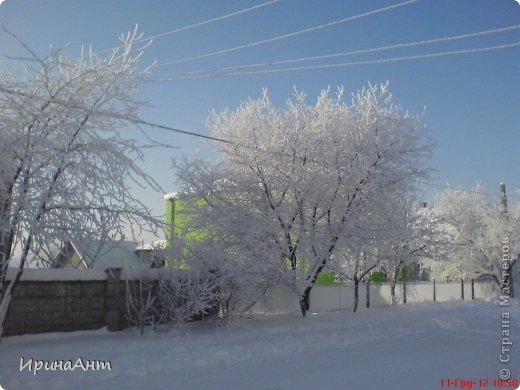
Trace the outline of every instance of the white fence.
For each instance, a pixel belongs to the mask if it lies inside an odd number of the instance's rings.
[[[489,300],[496,296],[497,291],[494,283],[490,281],[463,281],[458,282],[431,282],[399,283],[396,287],[396,297],[400,304],[416,302],[442,302],[456,300],[470,300],[474,299]],[[310,298],[310,312],[322,312],[348,310],[353,309],[354,299],[354,285],[342,284],[327,285],[319,284],[313,287]],[[298,298],[292,290],[288,288],[277,287],[269,290],[265,296],[250,309],[251,314],[273,314],[296,313],[300,311]],[[391,289],[389,283],[371,283],[367,284],[360,284],[359,291],[358,309],[367,308],[367,297],[370,307],[381,307],[391,305]]]
[[[267,293],[253,306],[247,311],[253,314],[263,314],[267,315],[274,314],[280,314],[300,312],[300,308],[297,295],[289,287],[276,287],[267,291]]]

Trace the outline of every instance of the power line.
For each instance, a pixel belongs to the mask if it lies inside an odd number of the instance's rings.
[[[210,136],[190,131],[175,128],[150,122],[142,120],[134,120],[135,122],[152,127],[183,134],[206,139],[239,147],[257,151],[266,152],[266,151],[259,148],[251,146],[225,139]],[[500,197],[500,195],[490,193],[481,191],[478,191],[461,187],[452,186],[447,184],[442,184],[421,180],[419,180],[419,183],[425,184],[432,186],[448,189],[450,189],[487,196],[492,197]],[[520,191],[520,189],[508,193],[509,196]],[[293,157],[292,155],[281,153],[283,155]],[[269,152],[267,153],[280,154],[275,152]],[[302,159],[297,157],[295,158]]]
[[[267,2],[256,5],[248,8],[233,12],[228,14],[198,22],[161,33],[156,34],[151,36],[138,39],[133,42],[135,43],[142,42],[164,37],[165,36],[188,30],[219,21],[235,16],[253,11],[263,7],[268,6],[279,2],[283,0],[272,0]],[[102,53],[113,50],[112,48],[98,52]],[[115,48],[123,47],[124,46],[119,46]]]
[[[113,118],[144,125],[151,127],[170,131],[215,141],[228,144],[239,145],[232,141],[218,138],[194,132],[175,128],[151,122],[136,118],[124,117],[119,115],[115,115],[104,112],[90,112],[87,108],[71,105],[70,102],[65,102],[54,98],[50,98],[52,103],[64,106],[69,106],[73,108],[89,112],[89,114],[100,115]],[[2,92],[10,95],[21,96],[35,100],[45,100],[48,98],[28,94],[26,93],[10,89],[0,84],[0,92]]]
[[[138,42],[146,40],[159,38],[179,32],[191,29],[222,20],[245,13],[250,12],[257,9],[280,2],[281,0],[272,0],[267,2],[263,3],[238,11],[234,12],[218,17],[199,22],[186,26],[175,29],[138,40],[135,42]]]
[[[151,127],[182,134],[205,139],[252,150],[288,156],[292,158],[303,159],[296,156],[284,153],[270,152],[266,151],[259,148],[229,140],[206,135],[192,131],[180,129],[143,120],[135,118],[129,118],[103,113],[93,113],[125,120]],[[456,190],[494,197],[499,197],[499,195],[480,191],[477,191],[461,187],[457,187],[446,184],[435,183],[423,180],[419,180],[418,182],[426,185]],[[0,91],[8,94],[19,95],[40,100],[44,98],[26,94],[6,88],[0,85]],[[68,105],[67,103],[54,99],[53,98],[53,103],[64,105]],[[507,194],[509,195],[507,196],[520,192],[520,188]],[[82,109],[82,107],[73,107],[76,108]]]
[[[276,61],[226,67],[218,69],[209,69],[178,73],[160,74],[151,76],[151,78],[156,77],[168,77],[183,76],[199,74],[210,74],[225,71],[268,66],[286,64],[299,62],[310,61],[369,53],[407,47],[417,46],[430,44],[464,39],[491,34],[512,30],[520,28],[520,24],[494,29],[459,35],[435,38],[426,40],[408,42],[367,49],[336,53],[331,54],[298,58]]]
[[[150,82],[159,81],[190,80],[195,79],[201,79],[217,77],[234,76],[255,75],[288,72],[313,70],[322,69],[374,64],[387,63],[402,61],[414,60],[457,55],[491,51],[515,47],[520,45],[520,41],[511,43],[495,46],[481,48],[440,52],[421,55],[410,56],[394,57],[383,59],[352,62],[330,64],[307,66],[285,68],[277,69],[253,71],[237,72],[230,72],[212,75],[211,74],[182,77],[168,77],[160,78],[159,75],[155,78],[148,79]]]
[[[238,146],[246,146],[244,145],[240,145],[233,141],[218,138],[198,133],[186,130],[171,127],[142,120],[138,119],[132,119],[133,122],[137,123],[151,127],[169,131],[179,133],[196,137],[211,140],[222,143],[235,145]]]
[[[278,154],[287,156],[293,158],[304,159],[302,158],[288,154],[276,152],[272,152],[260,149],[260,148],[248,145],[225,139],[215,137],[187,130],[180,129],[147,121],[133,117],[127,117],[111,114],[104,112],[91,112],[86,108],[79,106],[70,105],[70,103],[53,98],[51,102],[59,105],[70,106],[73,108],[89,112],[89,115],[98,115],[127,121],[133,123],[147,126],[173,132],[205,139],[236,146],[240,148],[244,148],[255,151],[261,151],[265,153]],[[0,84],[0,92],[8,94],[21,96],[36,100],[45,100],[46,98],[25,93],[7,88]]]
[[[159,67],[177,64],[191,61],[210,57],[226,53],[240,50],[265,44],[292,37],[313,31],[333,26],[338,24],[347,22],[390,10],[396,8],[405,6],[420,1],[418,0],[409,0],[404,2],[381,8],[361,14],[345,18],[324,24],[308,28],[294,32],[259,41],[248,44],[220,50],[204,54],[171,61],[156,65],[156,67]]]

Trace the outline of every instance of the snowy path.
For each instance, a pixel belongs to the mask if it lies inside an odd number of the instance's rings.
[[[5,338],[0,345],[0,384],[7,389],[111,388],[184,389],[439,389],[441,379],[495,379],[500,368],[509,368],[515,377],[520,377],[520,304],[514,300],[511,311],[511,334],[515,343],[509,365],[501,365],[498,359],[501,338],[499,314],[504,310],[495,303],[477,302],[408,305],[397,308],[375,308],[354,314],[349,312],[319,314],[307,318],[289,317],[242,321],[227,329],[217,329],[211,324],[194,324],[184,336],[174,332],[159,332],[142,337],[126,332],[111,334],[103,331],[40,335]],[[112,361],[112,371],[68,372],[40,371],[36,376],[27,371],[19,372],[19,364],[21,357],[50,360],[86,358]]]

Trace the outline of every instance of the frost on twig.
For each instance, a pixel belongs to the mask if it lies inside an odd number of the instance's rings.
[[[210,231],[214,242],[228,246],[221,252],[235,268],[245,270],[244,275],[253,275],[258,287],[269,282],[287,284],[299,297],[302,315],[309,311],[310,293],[320,275],[330,270],[345,252],[361,252],[355,246],[361,241],[365,247],[374,237],[366,232],[374,229],[392,204],[388,200],[408,198],[417,191],[418,180],[427,178],[430,170],[426,164],[433,146],[419,115],[410,114],[392,102],[387,84],[369,86],[354,94],[350,103],[346,102],[342,87],[334,94],[328,89],[322,91],[315,104],[307,104],[304,93],[296,91],[294,100],[289,100],[284,108],[276,108],[264,90],[260,98],[247,100],[236,111],[212,112],[207,123],[213,137],[232,141],[232,143],[215,143],[214,147],[221,153],[217,163],[210,163],[197,156],[174,162],[179,185],[189,197],[203,202],[192,222],[194,231]],[[367,258],[367,267],[358,277],[373,268],[372,258]]]
[[[3,322],[13,291],[26,265],[35,259],[42,260],[53,250],[62,247],[68,240],[88,237],[100,241],[108,237],[119,241],[130,235],[134,238],[144,231],[156,232],[158,222],[143,203],[131,192],[132,187],[146,187],[160,190],[160,186],[139,167],[143,157],[143,146],[124,131],[130,126],[137,123],[139,108],[144,104],[134,99],[142,73],[148,71],[139,67],[144,47],[134,45],[139,34],[134,32],[124,36],[124,50],[114,50],[105,56],[97,54],[92,50],[82,51],[79,57],[74,57],[59,49],[53,49],[46,57],[39,57],[19,38],[2,27],[26,52],[31,61],[22,60],[24,76],[18,78],[4,68],[0,68],[0,132],[2,136],[0,144],[0,258],[0,324]],[[8,284],[4,283],[7,266],[16,266],[18,270],[14,279]],[[46,264],[54,265],[52,258]]]

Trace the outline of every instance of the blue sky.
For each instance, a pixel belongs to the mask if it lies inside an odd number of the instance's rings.
[[[208,134],[203,122],[211,109],[235,108],[249,97],[259,97],[262,88],[267,87],[274,102],[282,106],[295,87],[308,93],[309,102],[313,102],[322,87],[343,85],[347,91],[355,91],[370,82],[377,83],[389,80],[395,101],[411,111],[422,112],[426,107],[426,123],[438,145],[431,163],[436,170],[431,182],[472,187],[479,181],[490,191],[497,193],[499,181],[505,182],[509,192],[520,188],[520,106],[520,45],[509,49],[418,60],[294,72],[170,81],[144,84],[137,98],[149,101],[152,106],[141,112],[144,119],[174,127]],[[157,69],[158,73],[184,72],[365,49],[406,42],[470,33],[520,24],[520,5],[514,0],[421,0],[402,7],[264,45]],[[70,53],[77,53],[82,44],[91,44],[99,50],[116,46],[118,36],[138,23],[146,37],[257,5],[268,0],[216,0],[152,1],[6,0],[0,7],[0,21],[21,37],[38,53],[45,54],[50,44],[57,46],[68,44]],[[157,39],[147,53],[144,64],[155,60],[162,63],[263,40],[399,3],[399,0],[282,0],[251,12]],[[493,46],[520,41],[520,29],[462,40],[299,64],[310,65],[369,60]],[[188,136],[152,129],[151,134],[166,143],[180,146],[175,150],[154,151],[148,154],[144,167],[168,191],[176,190],[170,162],[171,156],[187,154],[196,149],[206,152],[204,141]],[[159,214],[165,212],[161,193],[140,190],[143,200]],[[19,51],[5,34],[0,34],[0,54],[15,54]],[[440,187],[424,186],[425,197]]]

